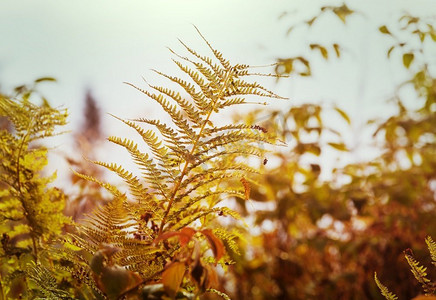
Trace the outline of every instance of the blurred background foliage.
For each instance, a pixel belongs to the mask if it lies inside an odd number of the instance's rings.
[[[240,243],[243,255],[235,256],[230,276],[224,276],[222,281],[227,293],[234,299],[383,299],[373,279],[375,270],[386,285],[402,299],[409,299],[423,292],[406,263],[403,252],[409,248],[424,265],[429,265],[430,260],[424,239],[427,235],[436,236],[435,204],[436,194],[436,84],[434,60],[431,55],[435,49],[436,38],[433,19],[426,19],[405,15],[400,17],[396,29],[381,25],[378,31],[392,40],[393,44],[386,54],[392,60],[400,58],[409,79],[398,86],[390,102],[397,112],[386,120],[370,120],[367,126],[373,133],[373,150],[380,154],[370,161],[358,161],[333,168],[328,178],[319,178],[323,167],[322,154],[333,149],[340,156],[353,152],[347,146],[343,134],[353,122],[341,108],[308,103],[283,110],[272,111],[265,121],[265,111],[252,112],[247,121],[264,120],[262,126],[275,133],[288,143],[288,147],[269,154],[266,161],[273,162],[273,167],[265,166],[265,173],[251,189],[251,203],[236,199],[242,214],[253,222],[253,227],[240,229],[244,238]],[[311,55],[278,59],[276,73],[300,76],[312,76]],[[324,7],[317,16],[300,25],[310,26],[326,11],[332,12],[344,23],[354,12],[346,6]],[[319,51],[326,61],[333,54],[340,58],[340,44],[327,45],[311,44],[310,49]],[[330,127],[332,112],[343,120],[340,131]],[[435,278],[435,270],[429,269],[430,278]],[[414,109],[405,108],[412,99]],[[293,25],[288,31],[296,30]]]

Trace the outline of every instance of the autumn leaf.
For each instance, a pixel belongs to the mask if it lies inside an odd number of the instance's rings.
[[[409,68],[411,64],[414,59],[414,54],[412,53],[405,53],[403,56],[403,63],[406,68]]]
[[[190,227],[186,227],[178,231],[174,231],[166,232],[164,233],[154,240],[154,244],[158,244],[160,241],[168,239],[172,237],[177,236],[179,237],[180,244],[182,247],[188,243],[196,232],[196,230]]]
[[[162,274],[162,284],[163,282],[165,292],[172,298],[170,299],[174,299],[179,289],[183,279],[185,272],[185,264],[181,262],[173,262],[168,266]]]
[[[206,230],[202,230],[201,232],[207,239],[210,245],[216,259],[217,262],[224,254],[225,250],[222,241],[213,234],[212,230],[208,229],[204,229]]]
[[[335,7],[333,7],[332,12],[336,14],[339,19],[345,24],[346,22],[346,18],[350,15],[354,13],[354,11],[348,8],[349,7],[345,4],[341,5],[343,6]]]
[[[328,142],[328,145],[336,149],[336,150],[343,151],[348,151],[347,146],[346,148],[345,144],[341,143],[334,143],[330,142],[329,144]]]
[[[318,49],[323,57],[324,59],[328,59],[328,52],[326,48],[318,44],[311,44],[309,45],[311,50]]]
[[[334,45],[333,43],[333,47],[336,54],[337,58],[339,58],[341,54],[340,51],[340,47],[339,45],[335,43]]]
[[[351,124],[351,121],[348,115],[341,109],[337,107],[333,108],[338,112],[345,121],[349,124]]]
[[[241,178],[240,180],[244,187],[245,196],[245,200],[249,200],[250,196],[251,188],[249,183],[245,178]]]
[[[384,25],[380,27],[379,26],[379,31],[384,34],[388,34],[391,35],[391,33],[385,25]]]
[[[56,81],[56,79],[52,77],[42,77],[37,79],[33,82],[37,83],[45,81]]]
[[[180,244],[182,247],[186,245],[191,239],[196,232],[196,230],[190,227],[186,227],[182,229],[181,229],[179,238]]]
[[[390,48],[387,53],[387,56],[389,59],[392,52],[395,48],[395,46],[394,46],[390,47]]]

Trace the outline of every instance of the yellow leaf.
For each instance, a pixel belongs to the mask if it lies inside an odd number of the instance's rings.
[[[379,31],[384,34],[391,34],[387,27],[384,25],[380,27],[379,26]]]
[[[409,68],[414,58],[414,54],[412,53],[405,53],[403,56],[403,63],[406,68]]]
[[[351,121],[348,115],[341,109],[337,107],[333,108],[338,112],[345,121],[349,124],[351,124]]]
[[[348,151],[347,147],[342,143],[328,143],[328,145],[336,149],[337,150],[346,152],[347,151]]]
[[[340,53],[340,47],[339,45],[335,43],[334,45],[333,43],[333,47],[335,51],[337,57],[339,58],[341,54]]]
[[[328,52],[326,48],[318,44],[310,44],[310,47],[313,51],[313,49],[317,49],[321,52],[321,56],[322,55],[324,59],[328,59]]]
[[[164,286],[164,289],[169,296],[173,299],[174,299],[179,289],[183,279],[185,272],[185,264],[181,262],[173,262],[162,274],[162,282]]]

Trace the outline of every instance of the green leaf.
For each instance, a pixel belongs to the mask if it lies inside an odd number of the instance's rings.
[[[412,53],[405,53],[403,56],[403,63],[406,68],[409,68],[411,64],[414,59],[414,54]]]
[[[384,25],[380,27],[379,26],[379,31],[384,34],[388,34],[391,35],[391,33],[385,25]]]

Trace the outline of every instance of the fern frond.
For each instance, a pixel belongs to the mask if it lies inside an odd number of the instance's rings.
[[[427,274],[426,272],[427,268],[423,266],[420,266],[418,261],[415,260],[412,255],[405,253],[405,257],[409,265],[414,276],[417,280],[422,286],[425,292],[429,293],[433,290],[431,281],[427,278]]]
[[[177,63],[180,69],[189,75],[202,91],[203,95],[210,98],[213,96],[213,91],[217,91],[220,87],[220,83],[225,76],[225,70],[220,69],[216,67],[216,65],[213,66],[213,70],[199,62],[197,62],[181,56],[171,50],[174,53],[180,58],[184,60],[189,62],[194,65],[199,73],[193,71],[187,67],[178,62]],[[205,84],[204,80],[205,78],[208,82]],[[202,106],[204,111],[206,107]],[[201,74],[204,78],[203,78],[198,74]]]
[[[75,175],[85,180],[90,181],[96,183],[107,190],[114,196],[117,198],[121,198],[126,196],[125,195],[119,191],[117,187],[108,183],[103,182],[92,176],[87,175],[79,173],[73,170],[71,170]]]
[[[177,231],[191,224],[197,220],[212,214],[217,214],[217,213],[223,216],[230,216],[237,220],[241,220],[242,219],[240,215],[235,211],[227,207],[216,207],[211,209],[203,207],[198,207],[194,213],[190,213],[189,215],[182,218],[170,227],[171,229],[172,230]]]
[[[231,98],[227,98],[223,101],[222,101],[218,104],[217,109],[221,109],[232,106],[237,105],[243,104],[247,104],[248,103],[244,97],[233,97]]]
[[[237,163],[227,166],[218,167],[209,169],[199,172],[193,176],[183,181],[182,185],[179,187],[182,189],[187,188],[189,184],[194,184],[195,189],[203,185],[205,185],[219,179],[230,178],[240,178],[242,173],[243,174],[249,173],[254,174],[259,174],[259,171],[256,169],[248,166],[244,164],[235,164]],[[236,171],[244,171],[242,172],[234,172]]]
[[[179,56],[178,54],[174,52],[170,49],[173,53],[177,55],[178,57],[188,61],[195,65],[198,70],[207,78],[212,82],[216,82],[216,79],[221,78],[219,79],[224,79],[225,77],[225,73],[226,71],[219,66],[220,65],[215,64],[211,58],[199,54],[194,50],[188,46],[182,41],[179,38],[179,41],[185,48],[188,52],[208,65],[209,67],[204,66],[202,63],[196,62],[189,59],[188,58]]]
[[[168,75],[163,73],[156,70],[152,70],[156,73],[166,78],[175,83],[185,90],[185,91],[193,100],[196,105],[196,107],[200,110],[200,114],[206,116],[210,107],[210,99],[209,95],[205,92],[202,91],[198,91],[193,84],[188,83],[188,82],[177,77],[171,76]]]
[[[201,90],[204,96],[208,97],[212,97],[212,92],[215,90],[219,89],[219,79],[212,75],[207,72],[206,73],[201,75],[206,76],[206,80],[197,72],[179,62],[179,61],[173,59],[174,63],[178,66],[180,70],[187,74],[192,80]],[[208,106],[203,106],[202,107],[204,112],[206,110]]]
[[[195,136],[195,132],[191,128],[186,120],[183,116],[182,112],[174,105],[170,104],[170,102],[160,94],[151,93],[146,90],[140,88],[130,83],[125,83],[133,87],[149,97],[159,103],[166,113],[170,115],[173,122],[179,129],[180,131],[193,140]],[[178,79],[178,83],[182,86],[186,86],[186,88],[193,87],[185,81],[179,80]],[[168,78],[172,77],[157,71],[154,72]],[[179,78],[174,78],[177,79]]]
[[[432,261],[433,264],[436,265],[436,242],[429,236],[427,236],[427,238],[425,240],[427,244],[431,257]]]
[[[116,238],[120,236],[124,237],[126,234],[123,230],[129,227],[129,221],[128,214],[121,199],[116,199],[111,202],[103,206],[99,206],[94,210],[93,214],[88,216],[85,224],[79,227],[81,233],[88,239],[89,243],[93,244],[97,247],[104,243],[109,244],[114,243]]]
[[[188,171],[189,172],[199,166],[206,163],[211,160],[215,159],[216,158],[220,158],[221,160],[225,160],[229,158],[229,157],[242,156],[254,156],[261,157],[265,154],[265,150],[258,147],[252,146],[247,146],[243,149],[238,149],[235,146],[236,150],[231,151],[225,150],[211,154],[212,155],[204,155],[200,156],[201,158],[196,160],[196,162],[189,166]]]
[[[215,137],[200,142],[199,146],[203,149],[196,154],[200,154],[200,155],[223,146],[237,144],[242,141],[246,142],[274,144],[274,142],[270,137],[257,134],[249,132],[239,131],[232,131],[234,132],[225,133]]]
[[[188,226],[197,220],[203,217],[213,214],[215,214],[222,211],[218,208],[209,209],[207,208],[198,208],[196,212],[190,213],[189,214],[189,215],[184,217],[177,221],[177,223],[171,225],[170,228],[171,231],[177,231],[183,228]]]
[[[141,170],[144,177],[151,185],[153,187],[160,191],[163,198],[166,199],[168,193],[167,186],[165,183],[168,177],[159,170],[149,155],[138,150],[137,144],[131,140],[127,139],[122,139],[118,137],[109,137],[108,140],[125,148],[130,154]]]
[[[120,176],[128,185],[131,193],[139,203],[143,203],[149,205],[152,199],[151,195],[148,193],[148,189],[144,187],[137,177],[130,172],[126,170],[120,166],[114,163],[108,163],[97,161],[90,161],[93,163],[100,166],[104,167]]]
[[[106,246],[117,251],[110,258],[117,267],[137,272],[142,276],[138,286],[150,280],[158,279],[168,262],[178,260],[186,264],[190,263],[192,255],[190,247],[183,247],[174,239],[161,239],[169,233],[191,226],[190,231],[197,232],[199,223],[205,225],[217,216],[231,216],[236,219],[241,219],[238,213],[226,207],[216,207],[226,197],[248,198],[248,183],[240,182],[249,173],[257,174],[259,170],[241,160],[251,156],[264,157],[265,150],[258,144],[275,144],[276,139],[270,136],[259,126],[241,124],[215,125],[214,118],[221,109],[234,105],[247,103],[244,97],[254,95],[270,98],[282,98],[258,84],[244,81],[242,77],[249,74],[249,66],[242,64],[233,65],[199,33],[213,54],[211,58],[201,55],[181,42],[190,54],[188,58],[170,50],[177,57],[173,61],[184,75],[184,79],[153,70],[158,75],[174,83],[182,92],[147,83],[148,90],[126,83],[159,104],[172,121],[167,125],[158,120],[143,118],[132,120],[120,120],[135,131],[144,141],[148,149],[142,149],[132,140],[119,137],[108,137],[109,141],[125,148],[142,174],[137,176],[118,164],[96,161],[95,164],[106,168],[121,177],[127,185],[136,202],[127,201],[128,197],[110,185],[105,185],[90,176],[90,179],[109,189],[117,197],[110,203],[96,209],[74,238],[73,245],[77,246],[88,256],[103,255]],[[236,253],[236,234],[217,230],[216,234],[221,236],[227,247]],[[82,261],[76,257],[71,260]]]
[[[225,194],[230,197],[232,196],[244,198],[244,192],[235,190],[234,191],[226,189],[227,190],[220,189],[216,191],[207,191],[203,194],[199,196],[193,197],[191,197],[188,201],[184,201],[182,206],[181,207],[177,207],[173,212],[169,214],[168,218],[168,222],[176,218],[182,213],[186,211],[192,206],[199,203],[206,198]]]
[[[240,91],[234,95],[241,94],[249,94],[261,96],[270,98],[281,99],[288,99],[280,96],[269,90],[265,88],[261,85],[256,82],[250,83],[240,80],[235,80],[234,82],[233,80],[233,85]]]
[[[214,234],[223,241],[226,246],[234,253],[238,255],[241,255],[238,245],[236,240],[241,239],[241,233],[239,232],[235,229],[231,231],[228,230],[224,228],[217,228],[213,230]]]
[[[73,300],[70,293],[64,290],[58,288],[58,283],[55,277],[53,276],[51,271],[41,264],[37,264],[33,263],[29,267],[27,272],[30,280],[31,280],[35,283],[37,287],[44,287],[37,290],[48,299],[58,299]]]
[[[206,128],[204,130],[204,135],[207,136],[224,131],[237,130],[237,131],[246,130],[251,130],[252,128],[252,126],[247,124],[229,124],[227,125],[222,126],[218,127]]]
[[[161,93],[166,95],[175,101],[183,110],[194,125],[198,127],[202,124],[203,120],[200,115],[201,113],[187,100],[181,97],[180,93],[174,91],[166,88],[152,85],[149,84],[149,87]]]
[[[374,273],[374,277],[375,281],[381,292],[384,297],[388,300],[397,300],[398,298],[397,296],[389,291],[387,287],[382,284],[377,277],[377,273]]]
[[[194,26],[194,27],[200,36],[210,49],[214,55],[219,61],[223,67],[227,70],[228,70],[232,67],[231,66],[230,62],[223,57],[222,53],[214,49],[204,36],[202,34],[196,26]]]

